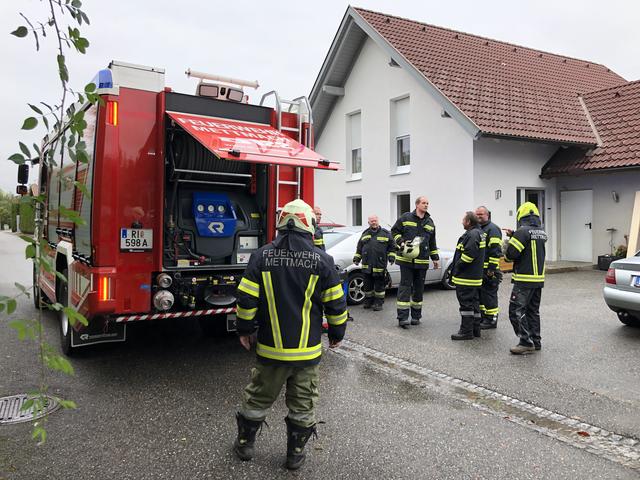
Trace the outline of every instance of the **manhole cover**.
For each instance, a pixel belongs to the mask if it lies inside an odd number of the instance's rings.
[[[24,394],[20,394],[6,397],[0,397],[0,424],[9,424],[27,422],[44,416],[58,409],[61,406],[52,397],[46,396],[45,405],[42,411],[35,412],[33,407],[23,411],[20,409],[31,396]]]

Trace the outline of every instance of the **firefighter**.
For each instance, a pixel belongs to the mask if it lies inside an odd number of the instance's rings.
[[[433,260],[436,270],[440,265],[438,251],[436,244],[436,231],[434,223],[428,212],[429,203],[427,197],[421,196],[415,200],[415,210],[402,214],[397,220],[391,230],[394,240],[400,249],[396,257],[396,261],[400,267],[401,273],[401,279],[397,295],[397,317],[399,326],[406,329],[410,325],[419,325],[422,315],[422,306],[425,276],[429,265],[429,257]],[[411,312],[411,320],[408,319]]]
[[[315,228],[313,240],[314,244],[322,250],[326,250],[324,241],[322,228],[319,226],[322,218],[322,209],[318,206],[314,206],[313,211],[315,216],[314,221]]]
[[[539,308],[541,299],[541,293],[544,283],[546,232],[542,229],[539,212],[535,204],[526,201],[519,208],[517,212],[518,230],[504,229],[510,238],[504,260],[514,262],[512,278],[513,288],[510,299],[509,310],[509,318],[515,333],[519,338],[519,344],[510,349],[511,353],[519,355],[528,354],[541,349],[540,322]]]
[[[237,290],[237,329],[241,345],[248,350],[256,343],[257,364],[252,370],[251,381],[244,391],[244,400],[237,415],[238,434],[233,448],[241,461],[253,458],[255,437],[273,403],[278,397],[282,387],[286,384],[285,401],[289,411],[285,420],[287,428],[287,450],[286,467],[293,470],[299,468],[305,460],[304,447],[311,435],[316,435],[315,405],[318,399],[318,371],[322,348],[321,340],[323,311],[328,321],[329,347],[334,348],[339,345],[345,334],[347,316],[345,296],[332,258],[313,245],[313,209],[301,200],[295,200],[284,206],[277,223],[278,235],[276,239],[253,253]]]
[[[364,283],[363,288],[365,297],[363,308],[368,309],[373,307],[373,311],[381,311],[384,302],[386,286],[387,262],[394,264],[396,255],[396,245],[389,231],[379,226],[379,219],[377,215],[370,215],[368,219],[369,228],[363,232],[357,245],[357,250],[353,258],[353,263],[357,265],[362,261],[362,272],[364,276]]]
[[[461,317],[461,323],[458,333],[450,335],[452,340],[470,340],[481,335],[480,324],[481,320],[479,300],[481,287],[483,282],[483,266],[485,258],[486,235],[481,229],[478,218],[474,212],[467,211],[461,222],[466,232],[458,239],[453,261],[452,281],[456,287],[456,294],[459,304],[459,309]]]
[[[475,213],[478,218],[481,229],[486,235],[486,244],[483,279],[482,286],[480,290],[480,302],[479,306],[482,319],[480,325],[480,329],[492,329],[497,327],[497,323],[499,311],[498,300],[498,289],[499,285],[502,280],[502,273],[499,268],[502,255],[502,233],[500,228],[496,224],[491,221],[491,213],[485,206],[481,206],[476,209]]]

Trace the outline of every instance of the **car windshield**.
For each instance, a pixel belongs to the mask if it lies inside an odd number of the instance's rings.
[[[327,231],[323,231],[323,235],[325,246],[327,250],[340,242],[346,238],[350,236],[350,234],[345,232]]]

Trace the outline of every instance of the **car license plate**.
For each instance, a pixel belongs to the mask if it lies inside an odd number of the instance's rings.
[[[123,228],[121,228],[120,241],[120,249],[123,250],[134,251],[151,250],[153,247],[153,229]]]
[[[640,276],[632,276],[632,286],[640,288]]]
[[[236,314],[227,314],[226,320],[227,324],[227,330],[228,332],[232,332],[236,331]]]

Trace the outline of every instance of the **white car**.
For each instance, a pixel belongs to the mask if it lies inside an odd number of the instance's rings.
[[[363,286],[364,280],[361,271],[361,265],[357,266],[351,262],[356,251],[358,241],[365,227],[337,227],[323,230],[324,239],[326,250],[334,259],[335,263],[339,270],[346,270],[348,274],[348,303],[354,305],[362,303],[364,299]],[[454,252],[447,250],[440,249],[440,268],[434,270],[432,262],[425,278],[425,284],[439,284],[446,289],[456,289],[451,282],[452,263]],[[388,265],[388,283],[387,288],[397,288],[400,282],[400,267],[396,264]]]
[[[605,278],[605,286],[603,290],[604,299],[608,307],[612,310],[617,313],[619,320],[623,323],[627,325],[640,327],[640,251],[635,256],[615,261],[611,263]]]

